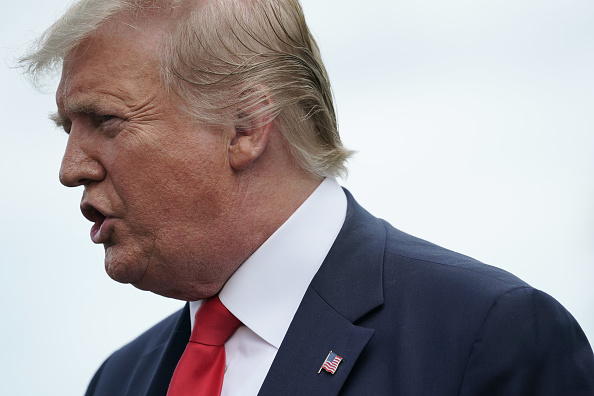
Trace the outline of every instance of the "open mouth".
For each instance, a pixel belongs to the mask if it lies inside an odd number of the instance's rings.
[[[107,217],[101,213],[101,212],[90,205],[82,205],[81,207],[81,211],[84,217],[88,220],[92,222],[101,222]]]
[[[82,204],[81,207],[81,211],[84,217],[88,220],[94,223],[91,229],[90,234],[91,238],[94,243],[102,243],[102,227],[104,223],[107,218],[104,214],[92,206],[88,204]]]

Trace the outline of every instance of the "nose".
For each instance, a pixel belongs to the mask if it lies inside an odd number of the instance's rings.
[[[86,185],[92,182],[102,180],[105,176],[106,171],[99,159],[98,150],[92,146],[92,142],[71,130],[62,161],[59,176],[60,182],[67,187],[74,187],[82,185]]]

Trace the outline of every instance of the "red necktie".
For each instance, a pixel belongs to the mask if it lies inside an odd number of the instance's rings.
[[[192,395],[209,396],[219,396],[221,392],[225,366],[225,353],[224,344],[242,322],[232,315],[216,296],[205,301],[196,313],[194,328],[191,334],[189,342],[174,372],[168,391],[167,396],[188,396]]]

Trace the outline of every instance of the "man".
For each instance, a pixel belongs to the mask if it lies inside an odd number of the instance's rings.
[[[594,393],[594,355],[583,333],[571,315],[553,299],[511,275],[405,234],[366,213],[332,178],[343,174],[350,152],[341,146],[327,76],[297,0],[103,1],[80,0],[41,39],[38,49],[24,59],[33,75],[59,63],[62,67],[55,119],[69,135],[59,178],[64,185],[84,187],[80,210],[93,224],[90,239],[105,246],[105,269],[113,279],[162,295],[191,303],[115,353],[100,368],[89,386],[88,395],[178,395],[177,378],[185,371],[190,334],[208,306],[218,299],[242,324],[224,344],[225,364],[220,393],[224,395],[528,395],[590,395]],[[195,394],[208,394],[196,377]]]

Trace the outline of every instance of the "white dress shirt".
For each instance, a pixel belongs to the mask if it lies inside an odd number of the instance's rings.
[[[257,394],[262,385],[285,335],[309,284],[318,270],[335,240],[344,222],[347,204],[345,194],[334,178],[327,178],[278,230],[274,232],[237,270],[228,281],[219,294],[220,300],[243,324],[225,344],[227,370],[224,377],[222,396],[252,396]],[[191,325],[193,329],[195,315],[202,301],[190,302]]]

